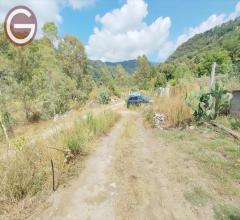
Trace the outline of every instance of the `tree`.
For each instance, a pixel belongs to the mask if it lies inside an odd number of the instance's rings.
[[[152,79],[154,80],[153,83],[154,83],[153,85],[154,89],[156,89],[160,87],[165,87],[167,83],[167,80],[165,74],[158,72],[157,75]]]
[[[128,84],[128,74],[122,65],[117,65],[115,69],[115,81],[118,86],[122,87],[126,87]]]
[[[11,99],[13,99],[13,97],[11,94],[13,93],[14,87],[14,83],[10,74],[6,70],[8,63],[6,60],[1,57],[0,58],[1,67],[0,74],[0,100],[0,126],[2,130],[5,137],[6,141],[10,148],[10,143],[8,133],[9,130],[12,131],[12,119],[8,107],[9,109],[9,104]]]
[[[178,82],[181,79],[190,79],[192,76],[193,75],[190,70],[188,66],[184,63],[180,63],[178,64],[177,64],[175,69],[174,70],[173,74],[174,80],[175,78]]]
[[[113,84],[113,76],[110,69],[109,69],[107,65],[103,65],[100,69],[100,81],[101,85],[109,86]]]
[[[215,49],[207,53],[200,63],[197,71],[199,77],[205,75],[209,76],[211,73],[212,64],[215,62],[217,63],[217,73],[222,74],[231,74],[233,70],[232,66],[232,62],[228,52],[225,50],[219,49]]]
[[[158,67],[158,72],[159,72],[163,73],[168,81],[174,78],[174,73],[176,66],[175,68],[175,64],[171,63],[162,63],[164,64],[160,64]]]
[[[44,24],[42,28],[43,36],[47,39],[48,39],[52,46],[54,46],[55,41],[58,39],[57,32],[58,32],[55,23],[52,22],[48,22]]]
[[[138,67],[136,73],[134,75],[135,80],[137,85],[138,85],[140,89],[147,89],[148,85],[147,85],[149,80],[151,79],[151,65],[150,65],[148,60],[146,56],[145,55],[137,57],[137,61]]]
[[[88,95],[92,89],[93,85],[93,82],[87,70],[87,58],[83,44],[76,38],[73,36],[68,35],[61,39],[59,45],[59,58],[64,73],[68,75],[71,79],[74,79],[77,83],[77,88],[85,91]]]

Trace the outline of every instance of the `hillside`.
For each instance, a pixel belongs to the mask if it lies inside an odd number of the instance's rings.
[[[117,68],[115,67],[118,65],[122,65],[126,71],[130,74],[134,71],[136,70],[137,66],[137,62],[136,60],[132,60],[119,62],[103,62],[99,60],[95,61],[91,60],[89,60],[89,66],[92,66],[89,68],[96,68],[96,69],[104,65],[105,64],[111,69]]]
[[[202,34],[197,35],[189,40],[183,44],[168,58],[167,62],[175,61],[174,62],[189,60],[193,60],[195,64],[196,63],[210,50],[218,49],[225,50],[228,52],[231,59],[234,64],[239,63],[240,59],[240,46],[239,42],[240,38],[240,18],[238,18],[234,21],[230,21],[220,26],[214,28]]]
[[[135,60],[127,60],[129,61],[115,62],[106,62],[105,64],[110,67],[113,68],[114,68],[118,65],[122,65],[128,73],[131,73],[136,70],[137,66],[137,61]]]

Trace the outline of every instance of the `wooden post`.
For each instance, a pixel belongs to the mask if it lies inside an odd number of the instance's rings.
[[[216,73],[216,67],[217,65],[215,61],[212,66],[211,76],[210,83],[210,91],[215,85],[215,79],[216,75],[215,77]]]
[[[54,166],[53,161],[51,158],[51,162],[52,174],[52,181],[53,179],[52,184],[53,182],[52,186],[54,192],[55,190],[55,179]]]
[[[7,130],[2,120],[1,115],[0,118],[0,122],[5,138],[8,145],[8,151],[10,148],[10,143],[9,138],[7,132]]]

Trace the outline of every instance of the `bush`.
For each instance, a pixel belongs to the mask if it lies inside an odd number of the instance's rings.
[[[101,104],[108,104],[110,101],[110,92],[108,90],[104,90],[100,92],[98,96],[98,102]]]
[[[44,152],[39,148],[35,148],[34,150],[32,146],[26,146],[21,150],[17,151],[14,156],[9,157],[8,161],[3,161],[6,163],[2,163],[0,168],[1,172],[0,177],[2,181],[1,185],[0,190],[1,195],[12,201],[18,201],[24,198],[28,194],[33,195],[42,189],[44,183],[46,179],[46,171],[47,173],[46,164],[51,160],[46,160]]]
[[[216,84],[215,88],[211,89],[210,93],[204,90],[203,89],[198,92],[194,92],[189,95],[186,96],[186,100],[189,106],[193,111],[193,115],[194,117],[197,121],[202,120],[212,120],[214,119],[221,114],[228,112],[228,110],[230,105],[230,101],[228,97],[227,96],[228,91],[226,90],[218,84]]]
[[[175,79],[171,79],[169,82],[171,86],[176,86],[177,84],[177,80]]]
[[[231,119],[230,122],[231,127],[235,130],[236,130],[240,129],[240,119]]]
[[[154,101],[152,105],[152,109],[147,109],[144,114],[146,120],[152,125],[154,124],[153,119],[154,113],[164,113],[166,117],[166,127],[177,126],[185,121],[189,122],[188,121],[192,119],[191,110],[184,100],[184,98],[189,91],[194,91],[192,90],[200,89],[199,88],[198,84],[191,83],[193,84],[180,85],[173,87],[171,87],[169,96],[158,97],[154,99]]]
[[[75,155],[81,153],[85,152],[84,151],[84,148],[86,141],[83,135],[79,135],[75,134],[70,136],[66,139],[66,145],[69,150]]]
[[[144,119],[147,123],[149,123],[152,128],[155,126],[154,119],[153,117],[155,112],[154,111],[153,109],[147,109],[146,111],[145,109],[143,113]]]
[[[88,144],[95,139],[104,134],[112,127],[118,118],[119,117],[117,114],[110,111],[107,111],[97,116],[94,116],[90,113],[88,113],[85,119],[82,119],[77,122],[76,123],[73,129],[69,130],[65,135],[65,145],[71,152],[71,153],[75,155],[87,152]]]

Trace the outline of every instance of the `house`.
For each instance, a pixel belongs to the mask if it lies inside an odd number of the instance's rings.
[[[230,111],[230,115],[237,117],[240,117],[240,90],[235,90],[237,91],[233,91],[232,94],[233,96],[231,100]]]

